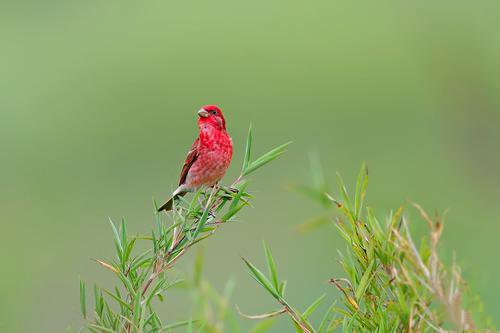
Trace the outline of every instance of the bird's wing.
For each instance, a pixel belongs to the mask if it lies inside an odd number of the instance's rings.
[[[179,186],[184,184],[186,180],[189,171],[191,167],[198,157],[199,149],[199,139],[197,138],[193,144],[187,156],[181,172],[179,183]]]

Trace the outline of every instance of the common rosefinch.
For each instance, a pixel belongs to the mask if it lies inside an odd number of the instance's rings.
[[[216,105],[205,105],[198,112],[198,119],[199,135],[188,154],[180,175],[179,187],[173,193],[171,198],[157,210],[160,211],[168,211],[172,209],[173,201],[176,197],[183,196],[188,192],[195,190],[202,186],[213,186],[219,182],[225,174],[230,164],[232,156],[232,141],[226,130],[225,120],[221,111]]]

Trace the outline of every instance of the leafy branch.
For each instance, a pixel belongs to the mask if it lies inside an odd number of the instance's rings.
[[[312,333],[316,331],[307,320],[309,316],[318,306],[325,296],[323,295],[312,303],[305,311],[301,313],[297,309],[293,308],[285,298],[286,281],[279,282],[275,262],[268,246],[264,242],[264,250],[266,258],[269,277],[268,277],[247,259],[243,258],[242,259],[246,265],[250,274],[269,294],[273,296],[282,307],[281,309],[259,315],[245,315],[240,312],[241,315],[249,319],[257,319],[259,320],[274,317],[285,313],[289,315],[299,332]]]
[[[165,221],[163,216],[158,213],[156,202],[154,206],[156,228],[147,236],[134,236],[129,234],[124,219],[119,226],[110,221],[113,233],[116,257],[109,261],[94,259],[99,265],[113,274],[117,279],[117,285],[112,289],[99,288],[96,284],[93,289],[94,299],[92,317],[88,311],[86,284],[80,280],[80,304],[82,315],[87,321],[86,329],[91,332],[132,332],[136,333],[149,332],[166,332],[178,327],[185,326],[190,330],[199,321],[189,320],[168,324],[163,322],[154,307],[154,300],[164,301],[166,291],[179,285],[184,281],[170,278],[167,273],[193,246],[214,234],[220,226],[233,221],[242,208],[249,205],[253,196],[246,190],[250,182],[246,177],[283,154],[290,143],[283,144],[254,160],[251,159],[252,133],[251,127],[249,130],[242,170],[240,175],[230,187],[216,186],[210,190],[199,189],[190,200],[183,198],[175,201],[170,221]],[[139,241],[148,242],[149,248],[145,251],[136,253],[136,246]]]

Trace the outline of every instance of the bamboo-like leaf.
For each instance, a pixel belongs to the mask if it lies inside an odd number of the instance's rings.
[[[347,190],[347,189],[341,176],[338,172],[337,174],[337,183],[342,196],[343,202],[343,206],[345,206],[347,214],[350,215],[350,209],[351,205],[349,196]]]
[[[120,229],[121,233],[121,242],[124,253],[127,248],[127,243],[128,245],[127,238],[127,232],[126,228],[125,221],[123,218],[121,221],[121,225]],[[125,258],[124,260],[126,260]]]
[[[250,125],[248,132],[248,134],[246,144],[244,159],[242,169],[242,174],[244,173],[248,166],[250,162],[251,154],[252,140],[253,142],[252,133],[252,126]]]
[[[325,333],[327,330],[326,326],[328,322],[333,311],[335,305],[337,301],[335,300],[330,306],[323,316],[322,320],[318,329],[318,333]]]
[[[246,202],[241,204],[231,209],[224,214],[220,221],[223,223],[228,221],[229,220],[240,211],[243,207],[247,206]]]
[[[141,315],[141,292],[137,292],[134,299],[134,308],[133,321],[132,321],[135,327],[139,327],[139,323]]]
[[[197,237],[200,233],[204,227],[209,215],[210,209],[210,202],[207,202],[207,206],[203,212],[203,213],[200,219],[199,219],[197,227],[194,232],[192,236],[192,239],[196,241]]]
[[[87,317],[86,298],[86,288],[85,283],[84,281],[80,279],[80,308],[82,315],[86,320]]]
[[[118,231],[115,226],[111,219],[109,219],[109,224],[110,222],[113,231],[114,237],[115,246],[118,254],[118,257],[121,261],[123,257],[123,246],[121,242],[121,238],[119,235]]]
[[[92,324],[88,324],[89,328],[92,328],[100,332],[113,333],[119,333],[114,330],[100,325]]]
[[[125,250],[124,257],[124,259],[125,263],[129,259],[133,249],[135,245],[135,243],[137,239],[137,237],[133,237],[130,242],[129,241]]]
[[[268,163],[275,159],[281,155],[286,151],[286,148],[293,142],[288,142],[284,144],[277,147],[265,154],[260,157],[256,160],[250,163],[246,169],[242,172],[242,175],[245,176],[253,172]]]
[[[156,254],[158,251],[158,243],[154,232],[152,229],[152,238],[153,248],[153,252]]]
[[[357,220],[359,219],[362,207],[367,185],[368,177],[366,164],[364,162],[363,164],[358,175],[357,181],[356,184],[355,201],[354,205],[356,221]]]
[[[275,290],[279,293],[280,286],[279,284],[276,267],[273,257],[269,248],[265,242],[263,242],[263,245],[266,258],[268,267],[269,274],[270,276]]]
[[[247,260],[244,258],[241,259],[244,261],[248,268],[252,277],[268,291],[272,295],[277,299],[281,299],[277,291],[261,271],[255,266]]]
[[[96,284],[94,284],[94,298],[95,310],[97,315],[102,318],[104,307],[102,295]]]
[[[326,296],[326,294],[324,294],[319,297],[303,312],[302,316],[304,319],[308,319],[308,318],[317,308]]]
[[[164,288],[167,282],[165,279],[159,279],[152,291],[150,293],[146,300],[145,304],[148,305],[149,305],[154,296],[160,293]]]
[[[236,208],[240,200],[245,193],[245,189],[246,189],[249,183],[248,180],[242,180],[238,185],[238,191],[234,196],[232,200],[231,204],[228,210],[232,210]]]
[[[116,295],[113,293],[105,289],[103,289],[104,293],[111,297],[115,300],[122,306],[129,308],[129,304],[122,299],[121,299],[120,295]]]
[[[372,272],[375,261],[373,259],[369,264],[360,281],[355,293],[356,300],[359,302],[361,298],[364,294],[370,281],[372,277]]]
[[[287,283],[287,281],[285,280],[281,282],[279,288],[279,293],[283,298],[285,295]]]
[[[127,290],[133,299],[134,297],[135,299],[136,292],[134,289],[134,287],[130,280],[122,273],[124,272],[119,271],[118,274],[118,276]]]

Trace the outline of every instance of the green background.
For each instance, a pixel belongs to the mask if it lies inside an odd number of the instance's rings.
[[[480,294],[493,321],[500,322],[500,266],[498,262],[500,223],[500,154],[500,26],[498,1],[270,1],[139,1],[134,3],[102,1],[4,1],[0,2],[0,230],[0,332],[61,332],[69,325],[79,327],[78,276],[108,286],[111,278],[89,258],[108,258],[113,255],[112,236],[107,219],[126,218],[132,232],[148,233],[153,223],[151,197],[164,199],[175,186],[185,154],[196,134],[196,112],[202,104],[218,104],[223,108],[235,146],[235,158],[225,182],[238,175],[248,124],[253,123],[256,154],[288,140],[295,141],[287,154],[253,176],[254,208],[243,212],[240,223],[229,225],[204,244],[207,278],[220,289],[231,275],[238,281],[233,301],[248,313],[268,311],[277,307],[246,273],[240,254],[262,265],[261,239],[269,241],[281,275],[289,280],[288,292],[291,303],[303,308],[324,291],[333,299],[335,293],[325,281],[341,274],[335,261],[337,248],[345,247],[331,226],[300,236],[293,228],[318,213],[319,207],[287,189],[288,184],[308,182],[308,152],[317,151],[331,181],[338,170],[351,184],[363,160],[368,162],[371,177],[368,200],[382,218],[410,197],[432,212],[448,210],[442,255],[449,260],[454,250],[473,290]],[[190,313],[185,293],[174,293],[164,313],[170,319],[185,319]],[[291,329],[284,317],[273,330],[277,332]],[[410,213],[416,229],[425,231],[423,223]],[[192,255],[181,262],[181,267],[191,268]]]

